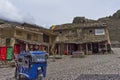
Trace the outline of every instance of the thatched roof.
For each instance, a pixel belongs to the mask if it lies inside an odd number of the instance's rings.
[[[86,23],[72,24],[73,23],[68,24],[58,25],[54,27],[55,32],[56,31],[61,30],[68,30],[82,28],[82,29],[87,28],[103,28],[108,26],[104,23],[98,22],[91,22],[93,23],[89,22],[91,23]],[[71,43],[78,44],[87,43],[96,42],[100,42],[108,40],[107,39],[107,37],[100,35],[102,36],[95,36],[97,37],[93,36],[88,36],[84,37],[80,36],[82,37],[77,37],[71,36],[74,38],[70,38],[63,41],[61,39],[61,42],[65,43],[69,43],[73,44]],[[65,35],[67,39],[67,36],[65,34],[61,36],[65,37]],[[62,39],[64,39],[63,37]]]
[[[80,28],[97,28],[106,27],[108,26],[104,23],[98,22],[94,22],[90,23],[83,23],[75,24],[71,23],[67,24],[57,25],[55,26],[54,30],[63,30],[67,29]]]
[[[52,31],[48,29],[41,26],[40,26],[33,24],[31,24],[25,23],[20,26],[24,26],[25,29],[28,29],[34,31],[41,32],[47,35],[57,36],[52,32]]]
[[[0,28],[9,28],[14,27],[10,25],[12,24],[7,23],[2,23],[4,24],[0,24]]]
[[[24,29],[24,27],[19,27],[17,25],[15,29],[27,32],[34,33],[41,35],[43,35],[43,33],[42,32],[38,32],[27,29]]]
[[[0,28],[19,28],[19,29],[23,29],[23,30],[30,31],[35,33],[43,33],[47,35],[56,36],[52,31],[46,28],[40,26],[34,25],[34,24],[32,25],[32,24],[24,23],[24,24],[18,24],[16,23],[15,25],[14,23],[3,23],[3,24],[0,24]],[[24,29],[23,28],[24,28]]]
[[[63,40],[57,42],[57,43],[61,43],[61,42],[65,43],[78,44],[89,43],[96,42],[100,42],[107,41],[107,39],[106,38],[96,39],[90,39],[92,38],[88,39],[81,39],[77,38],[75,39],[68,39],[67,41],[67,39],[63,41]]]

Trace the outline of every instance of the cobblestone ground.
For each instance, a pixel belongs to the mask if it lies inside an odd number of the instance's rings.
[[[52,62],[50,58],[48,61],[47,73],[47,77],[43,80],[120,80],[120,48],[115,48],[113,49],[114,53],[115,54],[95,55],[88,55],[84,58],[72,58],[69,56],[65,56],[61,59],[59,59],[54,62]],[[0,68],[0,80],[13,80],[12,78],[14,75],[14,68]]]

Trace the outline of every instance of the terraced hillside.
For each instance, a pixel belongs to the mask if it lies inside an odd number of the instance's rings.
[[[108,24],[109,28],[111,41],[119,41],[120,43],[120,10],[117,11],[117,12],[113,14],[113,16],[102,18],[101,17],[98,21],[106,22]]]

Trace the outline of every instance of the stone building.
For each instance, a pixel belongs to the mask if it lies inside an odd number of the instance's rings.
[[[72,52],[78,51],[82,51],[86,54],[94,54],[102,52],[107,52],[111,50],[111,45],[109,36],[108,27],[105,23],[97,22],[98,21],[93,21],[85,22],[85,20],[81,20],[82,22],[77,21],[79,22],[77,23],[73,23],[58,25],[52,26],[51,29],[52,29],[54,33],[58,35],[56,39],[56,48],[58,53],[61,54],[72,54]]]
[[[51,32],[50,31],[50,30],[39,26],[28,24],[20,24],[4,23],[0,23],[0,47],[6,46],[7,47],[11,46],[13,47],[15,52],[20,52],[20,50],[40,50],[45,51],[49,53],[50,49],[50,47],[52,44],[55,38],[55,35]]]

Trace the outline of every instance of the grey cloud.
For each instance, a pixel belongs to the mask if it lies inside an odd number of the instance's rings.
[[[101,17],[103,17],[108,16],[112,14],[117,10],[120,8],[120,4],[119,6],[120,1],[118,0],[103,0],[105,1],[99,0],[8,0],[10,1],[6,0],[14,5],[14,7],[17,7],[17,13],[21,18],[22,16],[22,21],[27,21],[35,23],[41,25],[49,27],[49,25],[59,24],[68,23],[72,22],[72,19],[76,16],[84,16],[88,18],[97,19]],[[8,13],[10,11],[9,9]],[[19,12],[18,10],[19,8]],[[28,14],[29,12],[29,16]]]
[[[0,0],[0,18],[5,20],[17,22],[23,23],[26,22],[30,23],[34,23],[34,22],[33,19],[34,21],[33,17],[29,16],[31,15],[26,14],[18,9],[10,2],[8,1],[10,0]]]

